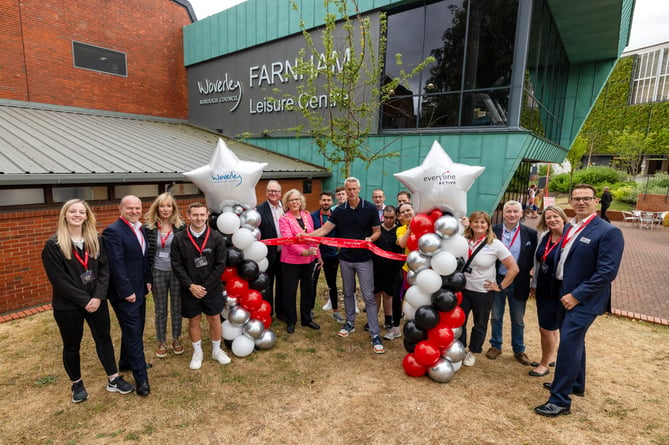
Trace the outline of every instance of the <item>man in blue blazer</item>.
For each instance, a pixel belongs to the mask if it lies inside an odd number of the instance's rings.
[[[279,237],[278,220],[284,213],[281,201],[281,196],[282,188],[278,181],[271,180],[267,182],[266,193],[267,200],[255,207],[261,216],[261,222],[259,228],[261,235],[261,239],[270,239]],[[283,282],[280,271],[281,266],[280,259],[280,246],[268,246],[268,267],[266,271],[269,278],[269,285],[266,291],[263,292],[263,298],[272,305],[273,313],[281,320],[285,319],[282,302],[283,289],[282,291]]]
[[[585,390],[586,356],[585,347],[585,336],[590,326],[598,315],[602,314],[610,307],[611,283],[616,277],[620,264],[624,248],[624,241],[620,229],[598,217],[596,213],[598,201],[594,187],[586,184],[579,184],[573,188],[570,204],[576,214],[570,228],[564,233],[561,245],[562,249],[555,273],[556,279],[561,280],[561,302],[564,309],[564,317],[560,330],[560,341],[554,378],[552,383],[544,383],[544,387],[552,392],[548,402],[534,409],[538,414],[553,417],[570,413],[571,400],[570,395],[584,396]]]
[[[493,226],[493,231],[498,239],[509,249],[519,267],[520,271],[510,286],[495,295],[491,312],[491,335],[490,342],[491,346],[485,356],[490,359],[495,359],[502,353],[503,333],[503,321],[506,303],[508,301],[511,324],[511,344],[514,356],[518,362],[526,366],[532,364],[525,352],[524,335],[524,319],[526,304],[530,290],[531,271],[533,267],[534,255],[537,245],[537,231],[519,223],[523,213],[522,205],[519,201],[510,200],[503,205],[503,224],[497,224]],[[497,265],[497,282],[501,284],[506,274],[506,268],[498,260]]]
[[[109,261],[111,277],[107,296],[116,314],[122,332],[119,369],[131,369],[136,383],[137,395],[146,396],[150,393],[143,341],[146,305],[146,295],[151,289],[152,278],[147,253],[147,239],[139,219],[142,213],[142,204],[139,198],[129,194],[120,201],[120,218],[103,230],[103,240]]]

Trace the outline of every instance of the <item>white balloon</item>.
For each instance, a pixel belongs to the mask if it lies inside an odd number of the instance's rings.
[[[262,242],[258,241],[254,241],[248,248],[243,251],[244,255],[244,259],[254,260],[254,261],[258,262],[263,259],[267,257],[268,249],[266,245]]]
[[[251,230],[245,228],[241,228],[232,234],[232,242],[234,246],[241,250],[244,250],[251,246],[256,240]]]
[[[453,362],[451,360],[451,364],[454,372],[458,372],[462,366],[462,359],[461,361]],[[449,360],[450,362],[450,359],[446,359]]]
[[[225,319],[227,320],[228,318],[229,308],[226,304],[224,307],[221,312],[221,316]]]
[[[255,345],[254,340],[250,337],[244,334],[237,337],[233,340],[232,347],[232,352],[238,357],[245,357],[252,353],[254,349]]]
[[[235,213],[231,212],[226,212],[219,215],[216,222],[217,227],[219,231],[225,234],[232,234],[239,229],[240,225],[240,219]]]
[[[243,327],[241,326],[234,325],[228,320],[224,320],[222,324],[222,335],[224,339],[231,341],[238,337],[238,336],[242,335],[243,331]]]
[[[266,271],[268,268],[269,262],[267,258],[264,258],[259,261],[257,261],[260,273],[261,272],[266,272]]]
[[[450,253],[457,258],[459,257],[468,258],[468,253],[469,247],[467,239],[460,235],[454,235],[447,239],[442,240],[441,249]]]
[[[424,293],[428,295],[428,296],[440,289],[442,284],[442,280],[439,273],[432,269],[424,269],[417,274],[416,279],[416,284],[420,289]]]
[[[403,302],[402,311],[403,309],[404,319],[408,321],[413,320],[415,317],[416,307],[415,307],[408,303],[405,298],[405,301]]]
[[[423,292],[418,285],[413,285],[407,289],[406,293],[404,298],[406,302],[415,308],[425,305],[431,305],[431,294]],[[441,284],[441,278],[440,281]]]
[[[442,276],[448,276],[455,272],[457,268],[457,260],[455,256],[451,253],[447,251],[443,250],[434,255],[431,259],[431,265],[432,269]]]

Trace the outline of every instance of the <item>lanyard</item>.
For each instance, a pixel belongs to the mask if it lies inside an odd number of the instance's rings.
[[[156,221],[156,224],[158,228],[158,232],[160,237],[161,245],[164,250],[166,243],[166,242],[169,237],[172,233],[171,229],[169,232],[168,232],[163,236],[162,232],[160,232],[161,225],[160,221]]]
[[[486,235],[484,234],[481,238],[474,243],[472,244],[470,240],[470,243],[468,251],[468,255],[471,256],[473,249],[477,246],[485,239]]]
[[[81,257],[78,253],[76,248],[73,248],[73,253],[76,258],[82,266],[83,266],[84,270],[88,270],[89,255],[88,251],[85,251],[85,255],[83,260]]]
[[[542,258],[542,262],[546,262],[547,257],[552,251],[560,242],[562,236],[556,240],[556,242],[551,244],[551,236],[550,232],[547,236],[547,240]],[[549,247],[550,244],[550,249]]]
[[[565,247],[573,237],[574,237],[582,230],[593,220],[596,215],[597,214],[593,214],[585,220],[584,221],[582,225],[570,236],[569,235],[573,226],[570,226],[569,229],[566,234],[563,235],[564,238],[561,245],[561,248],[564,249]]]
[[[188,235],[191,242],[196,249],[200,254],[200,256],[202,256],[204,248],[205,248],[208,240],[209,239],[210,231],[209,227],[207,227],[206,234],[204,240],[202,244],[202,247],[199,247],[196,242],[191,233],[190,228],[188,230]]]
[[[515,243],[515,239],[516,240],[520,230],[520,225],[518,225],[512,238],[509,245],[505,247],[507,247],[510,250],[514,243]]]
[[[144,250],[144,238],[140,228],[138,229],[132,224],[129,221],[122,217],[119,218],[124,221],[135,233],[141,248],[143,252]]]

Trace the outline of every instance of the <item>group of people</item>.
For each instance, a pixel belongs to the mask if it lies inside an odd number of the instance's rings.
[[[209,209],[197,201],[188,207],[188,226],[181,219],[175,199],[166,192],[155,199],[141,224],[142,202],[136,195],[122,198],[119,218],[98,236],[95,217],[86,201],[71,199],[61,209],[56,234],[47,241],[42,254],[44,266],[53,287],[53,310],[63,341],[63,362],[71,383],[73,403],[88,398],[81,376],[79,351],[84,321],[89,325],[99,358],[108,377],[107,391],[125,394],[134,391],[143,396],[150,394],[143,340],[147,293],[152,292],[155,302],[156,356],[162,358],[168,354],[167,313],[171,312],[171,351],[178,356],[185,351],[180,342],[182,316],[186,318],[193,351],[190,369],[200,369],[203,359],[200,325],[203,312],[208,320],[213,360],[224,365],[231,360],[221,348],[220,314],[225,302],[220,277],[226,265],[226,242],[222,235],[208,227]],[[516,361],[530,367],[529,376],[544,377],[555,367],[553,381],[543,384],[552,393],[548,401],[535,409],[538,414],[554,416],[570,413],[571,395],[583,396],[585,389],[585,334],[595,318],[610,307],[610,284],[617,274],[624,246],[621,231],[596,215],[597,199],[593,186],[582,184],[574,186],[569,202],[576,216],[570,222],[562,208],[548,205],[540,215],[536,231],[522,224],[523,205],[516,200],[503,204],[503,223],[493,225],[488,213],[477,211],[463,219],[469,250],[464,267],[466,280],[461,307],[473,319],[468,342],[466,321],[459,339],[468,350],[462,365],[474,366],[483,349],[489,321],[493,329],[485,356],[493,361],[502,354],[502,323],[508,302],[511,325],[511,347]],[[296,188],[283,193],[278,181],[267,182],[266,200],[256,208],[261,216],[261,238],[294,238],[295,244],[268,247],[268,288],[263,292],[278,319],[286,323],[286,333],[293,334],[298,321],[309,329],[321,329],[313,318],[318,277],[323,269],[329,296],[323,309],[332,311],[334,319],[343,324],[337,335],[347,337],[356,330],[356,287],[362,295],[373,352],[384,353],[378,309],[383,306],[386,341],[401,337],[402,294],[407,288],[407,266],[403,261],[378,255],[354,243],[356,239],[367,241],[390,253],[406,253],[414,213],[409,192],[399,192],[397,206],[386,205],[383,190],[374,190],[371,203],[360,197],[360,180],[350,176],[334,193],[322,192],[318,210],[307,213],[305,196]],[[525,351],[523,323],[527,299],[532,295],[536,300],[542,352],[540,361],[531,362]],[[122,332],[120,358],[116,367],[107,299],[114,309]],[[337,246],[299,241],[301,236],[343,239]],[[344,316],[339,311],[337,271],[341,274],[344,299]],[[135,386],[125,381],[118,370],[132,370]],[[300,292],[299,319],[297,309],[297,288]]]

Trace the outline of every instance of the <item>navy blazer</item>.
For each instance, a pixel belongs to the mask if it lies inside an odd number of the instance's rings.
[[[103,230],[103,240],[109,263],[111,277],[108,294],[110,300],[123,300],[134,293],[138,299],[144,297],[148,292],[146,284],[152,282],[148,252],[148,243],[145,253],[142,253],[142,249],[133,229],[120,218]],[[142,227],[142,233],[146,242],[146,233]]]
[[[255,208],[261,214],[261,222],[259,228],[261,234],[261,239],[266,239],[277,238],[280,236],[277,232],[269,202],[265,201]],[[267,256],[269,264],[274,264],[278,259],[278,246],[268,246],[268,254]]]
[[[571,293],[580,303],[571,310],[598,315],[602,314],[610,307],[611,283],[616,277],[621,261],[624,248],[624,241],[621,230],[617,227],[603,220],[598,215],[578,234],[567,254],[563,272],[562,295]]]
[[[534,264],[534,255],[537,245],[537,231],[520,223],[520,233],[519,235],[521,246],[517,263],[519,267],[519,272],[513,282],[513,297],[522,301],[527,300],[529,296],[531,276],[530,274]],[[503,224],[495,224],[492,229],[498,239],[502,239]],[[500,263],[498,262],[498,269]]]

